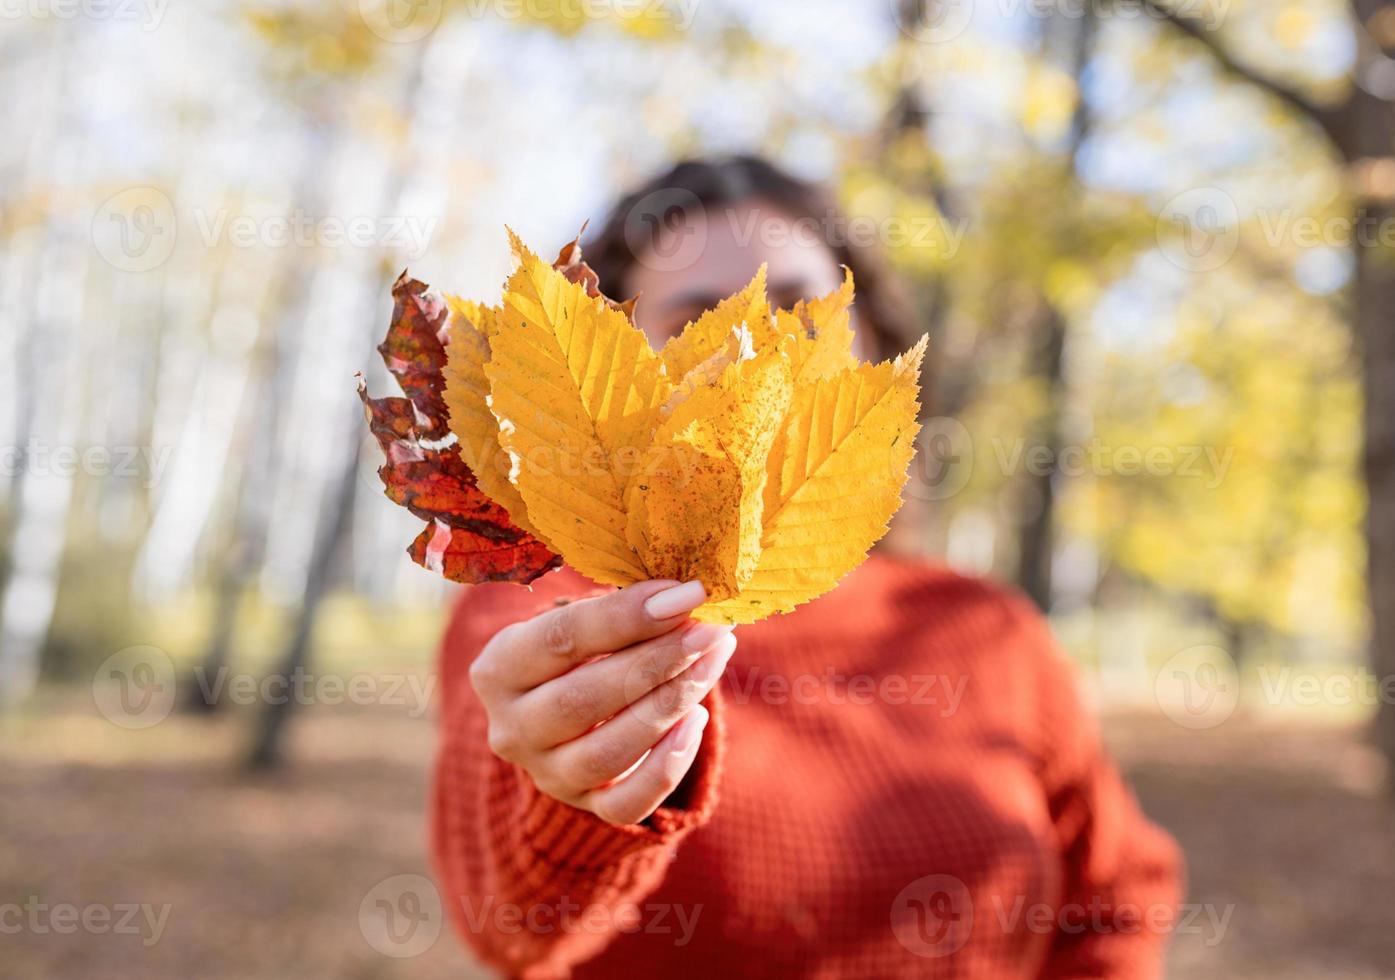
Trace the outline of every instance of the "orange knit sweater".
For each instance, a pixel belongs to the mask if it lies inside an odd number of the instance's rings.
[[[479,957],[510,975],[602,977],[1153,977],[1160,973],[1162,949],[1179,901],[1179,858],[1171,839],[1145,821],[1100,747],[1065,661],[1055,652],[1043,621],[1026,602],[994,586],[921,563],[873,557],[830,594],[788,615],[738,629],[738,652],[708,704],[713,716],[693,768],[677,794],[644,825],[616,827],[538,793],[524,772],[494,757],[486,746],[484,714],[464,674],[470,660],[499,627],[596,588],[568,569],[545,577],[531,590],[489,584],[464,592],[445,638],[442,669],[443,735],[435,783],[434,850],[449,917]]]

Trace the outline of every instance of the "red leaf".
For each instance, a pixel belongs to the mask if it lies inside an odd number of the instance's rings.
[[[357,385],[370,428],[387,458],[379,471],[388,497],[429,523],[407,550],[416,562],[457,582],[513,581],[527,584],[561,563],[561,558],[510,520],[506,511],[478,488],[474,475],[464,463],[449,428],[442,371],[447,359],[447,313],[443,302],[422,283],[408,278],[405,271],[393,286],[394,312],[387,336],[378,348],[390,373],[396,377],[407,397],[369,398],[361,374]]]
[[[623,302],[619,303],[603,295],[599,287],[599,277],[583,259],[580,243],[580,234],[584,234],[586,226],[584,224],[578,237],[563,247],[552,266],[575,284],[583,285],[590,297],[602,297],[610,307],[622,311],[633,322],[634,310],[638,300],[637,296]]]
[[[425,284],[408,278],[405,270],[393,286],[394,310],[388,334],[378,349],[390,373],[394,375],[419,415],[416,424],[420,439],[443,439],[449,435],[448,412],[442,396],[442,371],[447,359],[445,351],[447,312],[444,302],[429,291]]]

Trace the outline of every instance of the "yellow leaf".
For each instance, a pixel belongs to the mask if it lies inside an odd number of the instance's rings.
[[[768,455],[793,394],[789,364],[783,353],[773,349],[760,356],[736,357],[713,375],[703,375],[660,426],[645,475],[632,484],[628,500],[629,538],[654,576],[681,580],[700,579],[714,600],[733,597],[755,572],[760,552]],[[733,340],[742,353],[751,353],[748,337],[738,336]]]
[[[750,334],[744,324],[732,331],[725,344],[705,360],[691,368],[673,387],[660,410],[660,419],[666,419],[684,402],[703,387],[715,384],[729,365],[735,362],[755,358],[755,353]]]
[[[629,482],[641,470],[639,453],[652,442],[658,409],[668,392],[660,361],[627,316],[567,279],[530,251],[509,231],[520,265],[507,282],[502,306],[489,331],[490,358],[485,366],[502,445],[511,456],[513,480],[526,506],[529,522],[579,571],[600,583],[623,585],[651,576],[628,540],[625,500]]]
[[[852,356],[852,276],[831,294],[772,313],[765,290],[765,270],[655,353],[625,311],[587,288],[596,282],[574,245],[564,250],[557,269],[527,249],[509,232],[518,262],[497,308],[446,297],[453,320],[441,384],[461,456],[485,494],[505,507],[517,525],[588,578],[619,586],[657,577],[703,581],[710,598],[693,616],[711,622],[745,623],[791,609],[828,591],[865,557],[898,507],[917,430],[919,372],[926,341],[893,361],[863,365]]]
[[[511,462],[499,443],[499,425],[489,406],[490,388],[484,369],[490,353],[485,324],[497,311],[447,293],[445,298],[450,312],[448,356],[443,372],[445,382],[444,399],[450,414],[450,426],[457,439],[462,458],[475,475],[479,488],[493,500],[505,508],[514,524],[548,544],[546,539],[531,525],[523,499],[509,478]]]
[[[851,271],[846,269],[844,281],[840,289],[824,297],[801,302],[791,311],[776,311],[777,332],[782,335],[790,357],[796,385],[801,385],[833,375],[856,364],[852,354],[853,334],[851,323],[851,308],[854,297],[854,285]]]
[[[745,325],[756,346],[764,346],[774,334],[766,291],[766,268],[762,266],[750,284],[738,293],[726,299],[694,321],[687,324],[680,334],[670,339],[661,350],[660,354],[669,378],[676,381],[685,377],[690,371],[722,350],[735,330]]]
[[[884,533],[899,504],[918,429],[918,377],[926,343],[925,337],[914,348],[892,361],[846,369],[798,389],[769,455],[761,555],[755,572],[736,597],[704,605],[693,615],[706,621],[743,623],[788,610],[829,590],[864,559],[868,550]]]

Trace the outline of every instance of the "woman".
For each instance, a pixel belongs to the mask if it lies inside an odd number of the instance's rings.
[[[531,591],[495,585],[468,588],[457,606],[442,649],[443,739],[437,768],[434,833],[439,876],[455,926],[482,959],[509,973],[529,976],[1144,977],[1156,976],[1178,897],[1178,856],[1170,839],[1145,821],[1105,756],[1042,618],[1023,600],[994,585],[895,553],[888,544],[821,600],[739,630],[694,623],[686,615],[705,599],[701,583],[652,582],[603,591],[566,569],[542,578]],[[901,306],[870,255],[843,242],[837,216],[821,193],[755,158],[682,164],[627,198],[586,251],[610,296],[642,295],[635,317],[656,346],[767,263],[772,300],[781,305],[834,290],[847,264],[857,280],[856,325],[864,356],[896,345]]]

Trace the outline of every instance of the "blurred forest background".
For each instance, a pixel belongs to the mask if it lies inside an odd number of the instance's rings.
[[[1386,757],[1395,753],[1395,67],[1395,7],[1323,0],[337,0],[320,3],[17,0],[0,8],[0,516],[0,902],[166,903],[172,911],[162,939],[35,930],[0,936],[0,975],[65,977],[458,976],[469,962],[448,936],[407,960],[381,948],[359,905],[391,876],[423,872],[432,656],[451,588],[403,554],[420,523],[382,498],[352,373],[381,393],[391,384],[372,350],[385,328],[399,270],[466,296],[494,297],[508,268],[505,221],[543,250],[562,245],[631,183],[682,155],[754,150],[837,188],[856,229],[882,243],[915,296],[934,352],[926,426],[909,493],[931,502],[926,553],[1018,584],[1046,609],[1105,717],[1105,733],[1150,811],[1189,852],[1192,902],[1233,912],[1223,933],[1178,935],[1169,968],[1175,977],[1395,977],[1395,824]],[[303,698],[268,695],[276,676],[314,678]]]

